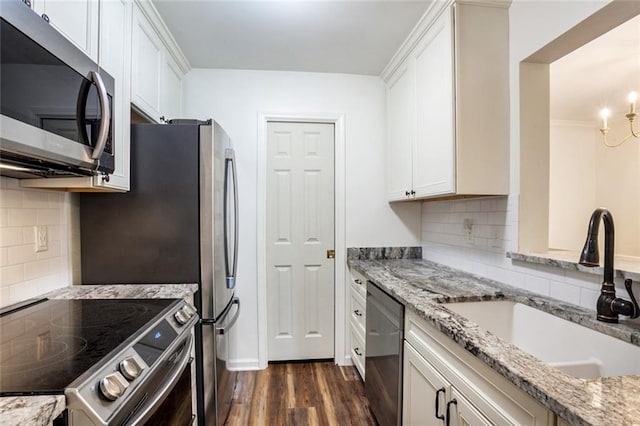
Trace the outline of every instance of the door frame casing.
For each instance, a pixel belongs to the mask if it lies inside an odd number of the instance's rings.
[[[335,250],[334,283],[334,362],[340,365],[350,365],[350,358],[346,352],[346,330],[344,326],[346,319],[346,287],[345,283],[346,271],[346,177],[345,114],[319,113],[276,113],[258,112],[258,139],[257,156],[258,162],[257,185],[257,310],[258,324],[258,360],[260,370],[268,366],[268,315],[267,292],[266,226],[267,174],[267,122],[293,122],[334,124],[334,246]]]

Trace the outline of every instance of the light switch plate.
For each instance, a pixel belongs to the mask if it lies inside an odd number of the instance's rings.
[[[34,226],[35,246],[35,251],[39,252],[48,251],[48,231],[47,226]]]

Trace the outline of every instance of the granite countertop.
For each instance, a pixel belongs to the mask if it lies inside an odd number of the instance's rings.
[[[586,425],[625,425],[640,424],[640,376],[627,376],[587,379],[576,378],[549,366],[539,360],[443,307],[440,303],[491,300],[511,300],[525,304],[640,346],[640,326],[634,323],[606,324],[595,320],[595,312],[570,304],[546,297],[421,259],[375,260],[348,259],[349,265],[377,284],[402,303],[521,389],[571,424]]]
[[[148,298],[165,299],[183,298],[191,304],[193,295],[198,289],[198,284],[163,284],[133,285],[119,284],[117,285],[101,285],[73,286],[60,289],[41,295],[42,298],[57,299],[120,299],[137,298],[144,299]],[[49,424],[64,411],[66,407],[64,395],[45,395],[39,396],[0,397],[0,424],[4,426],[33,425],[39,426]]]

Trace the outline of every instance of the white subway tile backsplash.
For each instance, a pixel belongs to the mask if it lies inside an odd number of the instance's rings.
[[[550,292],[550,280],[542,277],[531,275],[526,275],[524,281],[524,285],[527,290],[540,294],[544,295],[549,296]]]
[[[0,247],[7,247],[19,245],[23,245],[23,232],[21,227],[8,227],[4,228],[0,228]]]
[[[59,225],[61,222],[61,213],[60,209],[52,209],[46,208],[48,209],[41,209],[37,211],[37,225]]]
[[[45,209],[49,207],[49,193],[44,191],[23,191],[23,208],[30,208]]]
[[[18,209],[12,208],[8,210],[8,217],[7,226],[31,226],[36,225],[36,209]]]
[[[557,299],[570,303],[578,305],[580,304],[580,287],[575,286],[567,284],[562,282],[556,281],[550,281],[550,296]]]
[[[49,260],[39,260],[35,261],[24,263],[24,280],[30,280],[48,275],[51,273],[50,262]]]
[[[594,310],[602,276],[582,272],[566,270],[558,268],[512,261],[506,257],[506,251],[518,251],[518,198],[516,194],[508,197],[497,197],[481,199],[429,202],[422,203],[422,246],[424,258],[464,270],[537,293],[553,297]],[[467,217],[473,221],[472,242],[467,241],[463,223]]]
[[[77,195],[48,191],[25,189],[20,188],[18,180],[0,176],[0,306],[4,306],[37,296],[45,292],[71,284],[71,266],[69,260],[69,245],[70,207],[72,203],[77,203]],[[48,237],[48,250],[36,254],[35,249],[34,227],[36,225],[47,225]]]
[[[21,263],[20,265],[13,265],[0,268],[0,286],[4,287],[9,286],[13,284],[18,283],[24,280],[24,267]]]
[[[0,203],[3,208],[23,208],[23,195],[22,191],[10,190],[3,190],[0,199]]]
[[[23,264],[27,262],[31,262],[37,260],[37,254],[35,250],[35,244],[30,244],[26,245],[22,245],[18,246],[8,247],[8,264],[11,265],[19,264]]]

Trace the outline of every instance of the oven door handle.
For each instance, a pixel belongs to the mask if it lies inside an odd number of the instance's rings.
[[[177,383],[190,360],[192,341],[192,337],[189,336],[186,344],[180,359],[176,361],[174,368],[169,378],[165,382],[162,387],[144,407],[143,406],[138,414],[125,424],[133,426],[141,424],[147,420],[157,409],[161,405]]]

